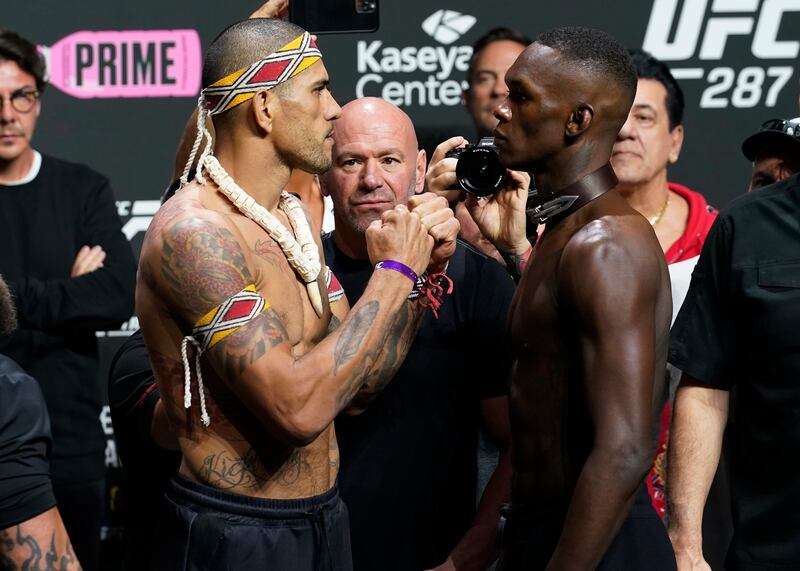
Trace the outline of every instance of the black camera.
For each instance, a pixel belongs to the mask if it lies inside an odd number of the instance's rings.
[[[456,174],[458,182],[462,189],[471,194],[481,197],[493,195],[506,185],[506,168],[500,163],[498,150],[494,143],[494,137],[484,137],[475,145],[467,145],[466,147],[453,149],[445,155],[457,159]]]

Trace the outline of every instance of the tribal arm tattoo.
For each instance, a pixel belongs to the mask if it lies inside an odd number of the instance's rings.
[[[363,358],[360,366],[350,377],[337,396],[340,403],[350,402],[346,409],[347,414],[353,415],[362,413],[392,379],[403,362],[419,328],[424,309],[419,303],[407,301],[394,315],[388,327],[388,334],[383,344],[376,347]]]
[[[56,529],[41,526],[29,520],[20,524],[0,530],[0,571],[80,571],[81,567],[75,555],[73,548],[60,520]]]

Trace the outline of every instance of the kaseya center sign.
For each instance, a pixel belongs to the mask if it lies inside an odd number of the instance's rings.
[[[442,9],[433,13],[422,22],[422,30],[435,41],[436,45],[411,45],[399,46],[387,45],[381,40],[357,41],[357,70],[360,75],[356,84],[356,97],[376,96],[400,106],[456,106],[460,104],[462,92],[466,87],[465,76],[472,53],[472,45],[452,45],[476,24],[476,17],[451,10]]]

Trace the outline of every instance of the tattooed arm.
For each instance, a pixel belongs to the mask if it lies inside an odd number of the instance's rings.
[[[402,363],[416,335],[421,318],[424,313],[424,308],[415,301],[406,301],[394,315],[389,328],[390,332],[383,345],[376,347],[374,355],[369,355],[368,360],[373,363],[366,375],[364,383],[343,412],[348,415],[357,415],[362,413],[374,399],[385,387],[394,376]],[[349,305],[345,297],[331,304],[332,315],[328,331],[330,335],[339,327],[349,311]]]
[[[395,271],[378,271],[374,275],[362,297],[336,331],[304,355],[296,358],[292,353],[285,326],[278,314],[270,308],[210,349],[205,355],[211,365],[234,392],[279,437],[296,446],[312,442],[358,392],[375,366],[392,327],[400,327],[394,316],[404,304],[413,283],[406,277]],[[154,246],[143,249],[152,287],[165,304],[189,326],[210,310],[255,281],[249,252],[242,237],[226,218],[209,210],[182,212],[147,241]],[[375,222],[367,231],[370,254],[374,259],[394,259],[402,262],[419,272],[428,264],[432,242],[418,216],[410,213],[403,206],[383,214],[383,222]]]
[[[348,415],[356,415],[361,414],[385,387],[394,376],[404,360],[417,332],[424,310],[416,301],[405,301],[391,318],[388,335],[384,344],[378,346],[360,364],[360,368],[366,369],[364,382],[352,399],[349,406],[343,411]]]
[[[392,379],[404,360],[418,330],[425,309],[415,301],[406,301],[394,315],[389,330],[389,334],[383,346],[376,349],[377,353],[369,357],[362,365],[372,363],[363,385],[352,400],[350,405],[344,412],[349,415],[356,415],[362,413]],[[460,224],[444,198],[430,193],[410,197],[408,204],[411,211],[419,215],[430,236],[434,239],[435,243],[428,269],[429,274],[443,271],[449,259],[455,251]]]
[[[0,530],[0,571],[36,570],[53,571],[80,571],[81,567],[77,559],[57,508],[54,507],[22,523]]]
[[[506,264],[507,270],[517,284],[519,282],[524,272],[532,252],[532,247],[529,243],[523,253],[519,253],[514,251],[499,251]]]

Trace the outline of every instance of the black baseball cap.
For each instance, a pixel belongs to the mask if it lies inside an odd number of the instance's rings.
[[[744,155],[749,161],[753,162],[764,148],[768,145],[784,145],[794,150],[800,155],[800,117],[792,119],[772,119],[763,123],[759,131],[745,139],[742,145],[742,151]]]

